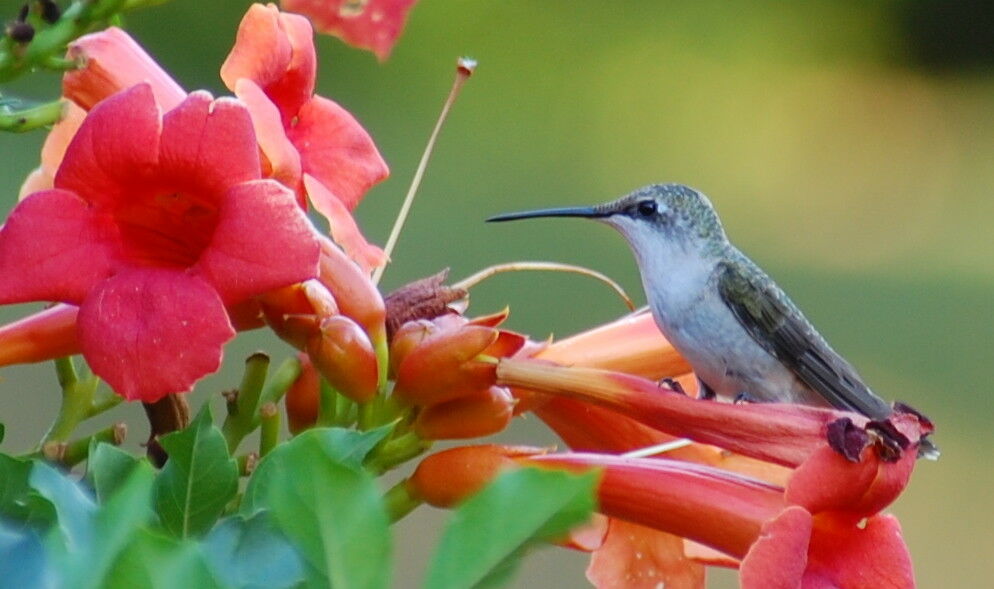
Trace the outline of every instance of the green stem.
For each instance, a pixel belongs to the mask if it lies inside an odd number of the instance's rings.
[[[16,51],[11,43],[0,44],[0,82],[7,82],[28,72],[51,65],[61,70],[66,64],[51,60],[63,54],[67,45],[83,34],[103,28],[112,23],[114,18],[122,12],[163,3],[167,0],[75,0],[62,14],[58,21],[48,27],[38,31],[22,53]]]
[[[397,522],[423,503],[423,501],[413,496],[408,488],[406,479],[404,479],[386,492],[383,497],[383,501],[389,518],[391,522]]]
[[[283,397],[300,375],[302,369],[299,360],[295,357],[290,357],[285,360],[271,377],[268,383],[262,392],[259,398],[259,404],[269,403],[278,404]]]
[[[0,131],[19,132],[24,132],[53,125],[59,121],[64,114],[64,101],[60,99],[42,104],[21,110],[9,110],[0,108]]]
[[[366,459],[364,463],[367,469],[375,474],[381,474],[421,454],[431,447],[432,442],[421,438],[413,432],[409,432],[387,441],[376,448]]]
[[[97,380],[91,377],[80,382],[72,358],[60,358],[55,361],[57,375],[62,391],[61,405],[58,413],[51,427],[42,440],[42,445],[51,442],[64,442],[68,440],[75,428],[88,417]]]
[[[260,408],[260,436],[259,457],[261,458],[267,455],[278,444],[280,428],[280,414],[277,405],[271,402],[267,402]]]
[[[228,446],[229,452],[233,454],[242,440],[255,429],[257,424],[256,417],[256,410],[258,406],[268,372],[270,361],[268,356],[260,352],[253,354],[246,359],[244,373],[240,386],[233,399],[229,399],[226,407],[228,413],[222,425],[222,431]]]
[[[124,442],[127,430],[125,423],[118,423],[99,431],[89,436],[74,441],[67,444],[59,462],[67,467],[72,467],[88,458],[89,449],[93,442],[101,442],[119,446]]]

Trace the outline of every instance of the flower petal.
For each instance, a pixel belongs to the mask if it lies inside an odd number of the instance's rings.
[[[802,506],[812,513],[833,510],[842,510],[863,516],[877,513],[896,499],[908,483],[917,459],[915,451],[904,452],[897,462],[883,462],[872,449],[865,449],[858,464],[851,462],[827,446],[818,450],[804,463],[795,470],[786,488],[785,496],[788,501]]]
[[[315,24],[317,30],[337,36],[353,46],[371,50],[381,61],[387,58],[403,29],[409,11],[418,0],[370,0],[362,2],[350,2],[346,0],[283,0],[282,5],[286,10],[307,15]]]
[[[83,200],[69,191],[55,189],[32,194],[14,208],[0,232],[0,302],[5,303],[32,301],[57,301],[79,304],[94,285],[110,274],[114,234],[112,228],[101,220]]]
[[[223,201],[212,241],[195,267],[218,291],[227,305],[276,288],[316,277],[319,252],[319,246],[314,229],[296,203],[293,195],[289,190],[272,180],[258,180],[237,185],[231,188]]]
[[[807,565],[807,552],[813,526],[811,514],[801,507],[791,506],[763,525],[759,536],[743,559],[740,568],[740,584],[743,589],[793,589],[798,588]]]
[[[234,333],[220,299],[212,287],[201,279],[185,272],[160,269],[136,269],[123,272],[100,283],[81,305],[78,320],[79,336],[84,355],[91,368],[119,394],[130,400],[153,402],[168,394],[189,391],[198,379],[218,369],[222,356],[222,345],[233,337]]]
[[[313,176],[350,210],[355,208],[369,189],[389,175],[389,170],[368,133],[350,113],[333,101],[319,96],[314,96],[299,109],[297,122],[288,128],[287,134],[300,153],[304,172]],[[312,195],[312,201],[316,209],[327,216],[329,208],[326,201]]]
[[[705,567],[691,560],[684,555],[682,538],[654,529],[612,518],[603,545],[593,553],[586,574],[587,579],[599,589],[654,589],[660,587],[671,589],[704,589]]]
[[[365,274],[371,273],[372,269],[386,264],[387,258],[383,250],[367,241],[359,229],[354,218],[344,204],[332,195],[325,186],[310,175],[304,174],[304,185],[312,203],[329,221],[331,235],[335,242],[340,245],[348,257],[356,263]]]
[[[655,380],[687,373],[692,369],[659,331],[651,314],[644,314],[626,317],[556,342],[535,356],[537,358],[562,364],[614,370]]]
[[[244,78],[254,81],[272,100],[280,110],[286,124],[294,117],[301,106],[313,94],[316,74],[316,57],[313,44],[313,32],[307,19],[299,15],[282,13],[273,5],[253,4],[240,22],[235,44],[221,68],[221,77],[229,89],[235,90],[238,80]]]
[[[807,568],[801,586],[805,589],[828,589],[838,587],[870,587],[882,589],[911,589],[916,586],[910,555],[901,534],[901,529],[897,519],[889,514],[870,517],[862,528],[843,518],[828,514],[819,514],[815,521],[815,528],[810,543]]]
[[[68,146],[54,181],[55,187],[72,191],[89,203],[109,206],[126,200],[135,187],[147,184],[148,174],[157,161],[161,126],[160,113],[151,88],[148,84],[139,84],[104,100],[91,110]]]
[[[63,94],[88,111],[100,101],[116,93],[139,83],[149,84],[159,104],[166,110],[170,110],[182,101],[186,93],[131,36],[117,27],[111,27],[106,30],[80,37],[69,46],[68,59],[83,59],[86,67],[67,71],[63,78]]]
[[[163,121],[158,173],[170,183],[169,189],[189,189],[197,199],[216,203],[230,185],[261,178],[258,147],[250,115],[242,103],[234,99],[223,97],[215,100],[206,92],[198,91],[191,94],[177,107],[164,115]]]
[[[236,82],[234,91],[236,95],[246,106],[250,114],[259,146],[269,166],[268,176],[299,194],[298,201],[302,208],[306,208],[306,199],[303,194],[302,171],[299,153],[287,137],[277,108],[254,81],[242,78]]]

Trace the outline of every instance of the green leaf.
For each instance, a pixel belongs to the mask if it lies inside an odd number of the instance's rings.
[[[129,476],[141,460],[127,452],[110,444],[94,440],[89,449],[86,473],[86,479],[94,489],[98,502],[103,504]]]
[[[209,405],[205,403],[197,417],[183,430],[166,435],[159,441],[170,457],[155,483],[155,506],[163,526],[175,536],[183,538],[206,532],[216,521],[227,504],[237,492],[238,482],[238,470],[235,460],[230,457],[224,437],[212,421]]]
[[[246,490],[241,504],[243,513],[249,515],[261,508],[256,503],[256,494],[262,492],[269,481],[277,478],[268,472],[270,468],[281,469],[282,460],[279,456],[284,452],[298,452],[294,448],[308,447],[319,456],[318,460],[334,462],[360,470],[365,457],[392,431],[392,426],[388,425],[363,432],[340,428],[315,428],[302,433],[289,442],[279,445],[258,464]],[[288,476],[294,476],[291,472]]]
[[[203,540],[203,551],[216,577],[226,585],[246,589],[278,589],[296,586],[304,581],[304,565],[300,556],[287,539],[274,525],[268,512],[262,511],[249,518],[238,515],[224,519]]]
[[[56,521],[55,510],[49,502],[33,491],[28,483],[28,479],[31,475],[31,461],[11,457],[0,453],[0,516],[10,522],[30,523],[40,521],[47,524]],[[42,524],[41,528],[48,527]]]
[[[259,509],[268,509],[274,522],[294,544],[306,560],[310,584],[342,588],[358,587],[367,588],[388,587],[390,575],[390,542],[388,520],[378,489],[370,474],[356,466],[382,436],[332,430],[311,430],[278,447],[262,461],[250,480],[242,505],[243,513],[250,514]]]
[[[449,520],[429,569],[426,586],[430,589],[445,589],[459,587],[492,587],[505,583],[514,571],[524,552],[537,540],[555,538],[587,520],[595,507],[594,490],[598,474],[592,473],[580,475],[534,468],[526,468],[505,473],[459,507]]]
[[[105,584],[100,585],[100,589],[133,589],[137,587],[157,589],[207,589],[224,587],[212,575],[204,557],[196,543],[163,536],[143,528],[138,530],[127,547],[116,560],[112,568],[105,577]]]

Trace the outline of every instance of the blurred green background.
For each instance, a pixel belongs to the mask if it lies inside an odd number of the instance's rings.
[[[384,281],[386,290],[449,266],[457,279],[493,263],[530,259],[582,264],[608,273],[644,301],[632,257],[620,237],[597,225],[566,219],[488,227],[483,218],[507,210],[605,201],[646,183],[677,180],[709,193],[734,241],[777,279],[830,341],[853,362],[882,397],[904,400],[934,418],[943,455],[938,463],[920,463],[909,488],[891,510],[900,517],[922,587],[978,587],[994,573],[992,403],[986,370],[994,364],[994,198],[994,8],[981,1],[637,2],[502,0],[421,0],[392,58],[384,64],[331,38],[319,38],[319,92],[341,102],[365,124],[393,169],[392,178],[372,191],[357,213],[369,238],[383,243],[451,80],[456,55],[476,56],[481,65],[456,106]],[[178,0],[128,18],[130,30],[186,88],[224,92],[217,73],[247,2],[202,3]],[[473,291],[473,311],[483,314],[511,304],[511,327],[538,337],[568,334],[619,316],[625,309],[604,286],[576,276],[523,273],[495,278]],[[0,420],[7,425],[7,450],[26,448],[38,438],[56,411],[57,387],[50,365],[9,368],[0,373]],[[417,586],[440,516],[423,508],[400,528],[396,586]],[[23,177],[37,164],[42,132],[0,136],[0,192],[9,211]],[[517,586],[583,586],[584,556],[548,548],[529,558]],[[278,360],[290,353],[286,346],[263,333],[242,335],[228,348],[225,369],[198,387],[199,399],[236,385],[243,356],[261,346]],[[40,100],[57,94],[56,76],[40,74],[7,86],[5,91]],[[549,443],[552,439],[533,418],[502,436],[519,443]],[[141,410],[130,406],[110,416],[130,419],[134,442],[146,436]],[[5,322],[39,307],[27,305],[0,310]],[[3,1],[4,18],[13,16],[20,2]],[[715,586],[731,583],[729,575],[717,575]]]

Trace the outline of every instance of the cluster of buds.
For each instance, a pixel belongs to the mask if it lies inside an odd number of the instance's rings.
[[[401,403],[417,408],[414,429],[424,439],[462,439],[480,437],[498,432],[506,428],[513,416],[514,400],[508,388],[496,385],[496,360],[516,354],[525,344],[525,337],[498,327],[507,316],[507,311],[470,320],[454,312],[429,320],[422,319],[405,323],[394,336],[391,347],[391,370],[395,380],[394,395]]]

